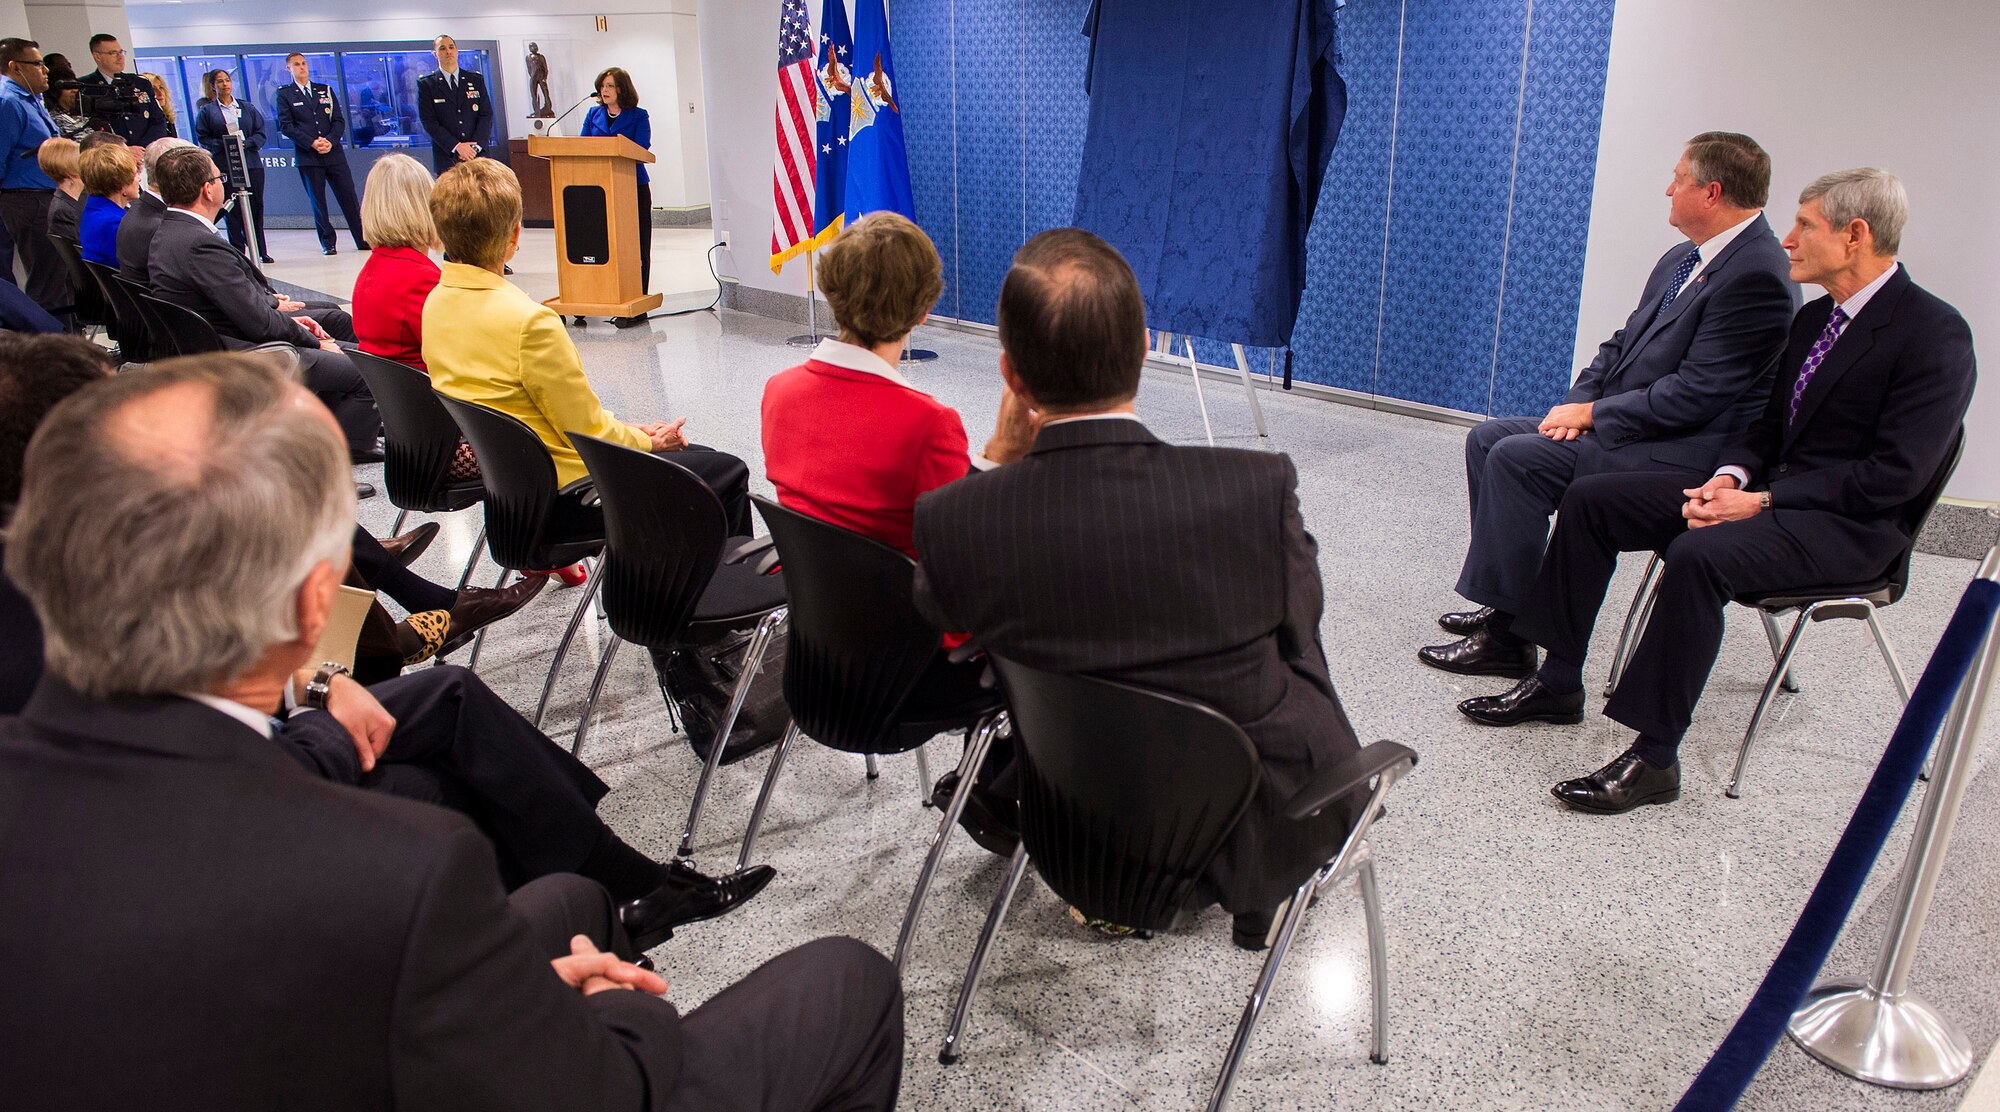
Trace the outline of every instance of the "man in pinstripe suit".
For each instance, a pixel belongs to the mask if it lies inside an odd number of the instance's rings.
[[[1263,949],[1275,909],[1336,850],[1354,818],[1351,804],[1302,825],[1283,818],[1284,802],[1312,776],[1358,750],[1356,739],[1330,679],[1318,636],[1322,599],[1316,544],[1303,526],[1290,457],[1253,451],[1168,445],[1152,435],[1133,413],[1146,344],[1144,304],[1132,271],[1115,249],[1086,231],[1059,228],[1034,237],[1016,255],[999,297],[1000,367],[1014,403],[1031,405],[1043,419],[1030,451],[1018,462],[946,485],[918,499],[915,518],[917,604],[940,628],[967,631],[983,648],[1037,668],[1115,679],[1201,701],[1243,726],[1262,756],[1262,779],[1250,809],[1202,880],[1202,893],[1234,914],[1237,945]]]

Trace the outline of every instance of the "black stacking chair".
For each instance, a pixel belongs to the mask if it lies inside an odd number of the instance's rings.
[[[110,329],[113,321],[102,292],[96,282],[84,268],[84,263],[78,242],[52,232],[47,234],[68,278],[73,293],[71,310],[80,325]],[[117,339],[116,332],[112,330],[112,338]]]
[[[997,657],[994,661],[1016,722],[1022,835],[969,964],[939,1060],[948,1066],[962,1054],[971,1002],[1000,926],[1030,862],[1053,892],[1087,916],[1159,933],[1172,928],[1190,905],[1196,884],[1249,807],[1261,775],[1259,755],[1244,730],[1210,707],[1172,695],[1092,677],[1048,673]],[[1339,801],[1365,792],[1367,801],[1337,854],[1296,889],[1240,1020],[1208,1103],[1211,1112],[1224,1107],[1260,1014],[1304,916],[1318,895],[1347,874],[1357,876],[1367,924],[1373,1003],[1372,1062],[1386,1062],[1387,963],[1372,857],[1365,839],[1389,789],[1417,763],[1415,752],[1385,740],[1371,745],[1315,778],[1292,797],[1286,817],[1304,823]]]
[[[138,298],[142,311],[148,315],[149,323],[158,325],[151,332],[156,341],[164,337],[176,355],[194,355],[227,350],[222,338],[208,321],[193,310],[146,293]]]
[[[399,511],[390,533],[399,535],[410,512],[433,514],[456,512],[478,504],[486,495],[481,480],[453,481],[449,470],[462,435],[456,423],[437,398],[426,373],[385,358],[354,350],[347,352],[375,398],[384,428],[384,476],[387,494]],[[462,588],[468,583],[486,539],[483,524],[458,585]]]
[[[936,734],[962,731],[968,736],[957,787],[933,839],[899,937],[896,962],[901,969],[951,828],[957,823],[993,737],[1007,729],[1004,701],[995,689],[957,706],[933,707],[913,705],[922,678],[940,650],[941,636],[916,610],[912,595],[915,564],[903,553],[864,536],[753,496],[774,541],[787,578],[789,637],[783,691],[794,721],[773,757],[744,839],[738,866],[746,865],[789,749],[801,732],[824,746],[868,757],[872,778],[874,757],[917,750],[920,785],[927,802],[932,786],[921,746]]]
[[[97,284],[116,324],[114,335],[118,339],[123,360],[129,363],[150,362],[155,356],[146,320],[132,293],[113,267],[82,259],[84,270]]]
[[[768,538],[729,537],[725,510],[716,494],[695,474],[670,459],[573,432],[568,436],[585,462],[601,502],[607,537],[600,571],[603,609],[613,634],[605,648],[573,742],[572,753],[579,755],[596,703],[618,648],[627,641],[660,651],[721,633],[754,629],[728,712],[724,716],[696,791],[695,807],[702,802],[770,638],[785,622],[785,586],[782,574],[764,574],[776,561]],[[662,683],[662,698],[671,699]]]
[[[587,500],[594,498],[587,478],[559,490],[553,460],[537,435],[518,419],[481,405],[440,395],[436,395],[472,447],[480,463],[485,494],[486,540],[494,560],[505,569],[496,586],[504,584],[511,574],[557,570],[600,553],[606,542],[602,514]],[[551,662],[533,720],[539,729],[555,681],[572,641],[600,586],[602,562],[593,570]],[[477,663],[476,647],[467,666]]]
[[[1916,542],[1962,456],[1965,434],[1961,426],[1942,464],[1920,496],[1909,504],[1904,514],[1910,541],[1883,575],[1863,583],[1816,586],[1735,597],[1736,602],[1757,611],[1775,661],[1742,740],[1727,796],[1738,799],[1754,743],[1779,690],[1798,693],[1793,661],[1808,625],[1835,619],[1864,620],[1905,705],[1909,700],[1912,688],[1878,616],[1879,610],[1898,601],[1907,591]],[[1652,554],[1627,615],[1613,659],[1608,691],[1616,688],[1628,664],[1631,650],[1644,635],[1656,597],[1663,555]],[[1788,635],[1780,633],[1779,618],[1796,615]]]

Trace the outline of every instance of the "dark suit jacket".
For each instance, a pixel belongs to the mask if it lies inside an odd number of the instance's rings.
[[[471,142],[484,148],[490,146],[493,110],[485,81],[481,75],[460,67],[456,92],[452,91],[441,70],[435,70],[418,78],[416,96],[421,125],[433,143],[433,167],[440,173],[459,162],[454,149],[459,142]]]
[[[50,233],[62,236],[74,242],[79,241],[81,233],[80,224],[85,199],[81,196],[73,198],[58,188],[52,193],[48,211],[48,229]]]
[[[323,83],[310,83],[311,98],[302,93],[295,82],[288,82],[275,90],[278,129],[295,144],[297,163],[302,166],[314,166],[345,159],[344,144],[345,121],[336,94]],[[312,140],[323,137],[331,141],[331,148],[323,155],[313,150]]]
[[[157,195],[142,189],[137,199],[129,206],[117,232],[116,247],[120,273],[143,286],[150,287],[149,255],[153,238],[168,207]]]
[[[202,103],[195,112],[194,133],[196,142],[206,149],[219,167],[227,167],[224,151],[228,133],[227,121],[219,104],[211,100]],[[247,155],[255,157],[268,140],[267,124],[262,112],[250,100],[239,98],[236,102],[240,107],[239,123]]]
[[[1335,852],[1353,817],[1353,809],[1330,809],[1323,822],[1294,827],[1280,817],[1285,801],[1312,776],[1357,750],[1356,738],[1330,680],[1319,640],[1322,599],[1316,544],[1303,527],[1290,457],[1253,451],[1167,445],[1136,422],[1108,418],[1055,425],[1041,431],[1030,454],[1016,464],[966,477],[922,496],[916,505],[917,605],[941,629],[968,631],[985,650],[1046,670],[1101,676],[1200,700],[1244,727],[1263,758],[1263,777],[1252,806],[1205,878],[1204,894],[1236,912],[1273,908]]]
[[[318,348],[318,341],[305,328],[276,309],[270,290],[251,263],[226,241],[186,214],[168,213],[153,238],[149,267],[152,289],[157,297],[195,310],[223,336],[250,343],[283,342],[299,347]]]
[[[580,995],[560,982],[506,902],[485,837],[457,814],[320,781],[259,733],[208,707],[174,696],[93,700],[45,677],[21,718],[0,720],[0,829],[7,830],[0,905],[9,908],[0,953],[7,989],[0,997],[0,1087],[14,1104],[40,1109],[343,1110],[370,1108],[659,1109],[673,1086],[682,1054],[678,1014],[668,1003],[633,992]]]
[[[1832,313],[1833,298],[1822,295],[1797,314],[1774,388],[1758,421],[1718,458],[1718,466],[1738,466],[1751,476],[1751,489],[1769,489],[1778,521],[1805,541],[1856,544],[1893,561],[1910,538],[1907,509],[1936,475],[1966,414],[1977,378],[1971,332],[1963,317],[1950,305],[1915,284],[1901,266],[1845,328],[1810,381],[1795,422],[1789,419],[1791,397],[1806,357]]]
[[[1693,244],[1684,241],[1665,252],[1652,270],[1636,310],[1581,372],[1565,403],[1593,402],[1593,437],[1601,450],[1637,452],[1672,466],[1707,471],[1717,452],[1748,425],[1761,410],[1797,300],[1787,256],[1761,214],[1697,273],[1656,322],[1654,317],[1677,267]]]

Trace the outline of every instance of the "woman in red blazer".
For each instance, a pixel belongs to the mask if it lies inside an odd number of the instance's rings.
[[[424,370],[421,354],[421,323],[424,301],[440,279],[441,270],[427,252],[441,249],[428,206],[432,177],[418,162],[407,155],[391,154],[377,161],[366,178],[361,217],[372,251],[355,281],[351,312],[360,350]]]
[[[822,341],[805,364],[777,374],[766,385],[762,405],[762,439],[767,475],[784,507],[874,538],[917,559],[912,536],[913,510],[919,496],[969,473],[1019,459],[1033,442],[1034,426],[1025,406],[1004,391],[1000,424],[981,457],[971,459],[960,414],[906,381],[895,368],[908,333],[927,316],[943,289],[941,262],[931,241],[912,221],[891,212],[878,212],[853,223],[818,256],[817,277],[839,327],[839,339]],[[995,740],[960,821],[981,845],[1005,856],[1017,840],[1010,743]],[[953,664],[941,650],[911,700],[927,706],[953,706],[977,694],[983,663]],[[933,797],[943,807],[958,784],[955,772],[939,780]],[[963,634],[945,634],[946,649],[964,643]]]

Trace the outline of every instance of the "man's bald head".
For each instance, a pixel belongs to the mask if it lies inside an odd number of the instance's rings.
[[[29,445],[7,557],[7,573],[32,600],[45,626],[49,671],[92,697],[209,690],[255,663],[267,649],[297,636],[297,589],[320,562],[344,568],[353,530],[354,494],[343,441],[325,408],[268,363],[249,356],[221,354],[163,361],[144,371],[106,379],[81,390],[51,411]]]
[[[1014,371],[1039,408],[1053,413],[1089,411],[1129,402],[1135,395],[1148,346],[1143,298],[1130,267],[1116,249],[1098,237],[1078,228],[1051,229],[1032,238],[1018,251],[1003,282],[998,309],[998,328],[1002,346]]]

